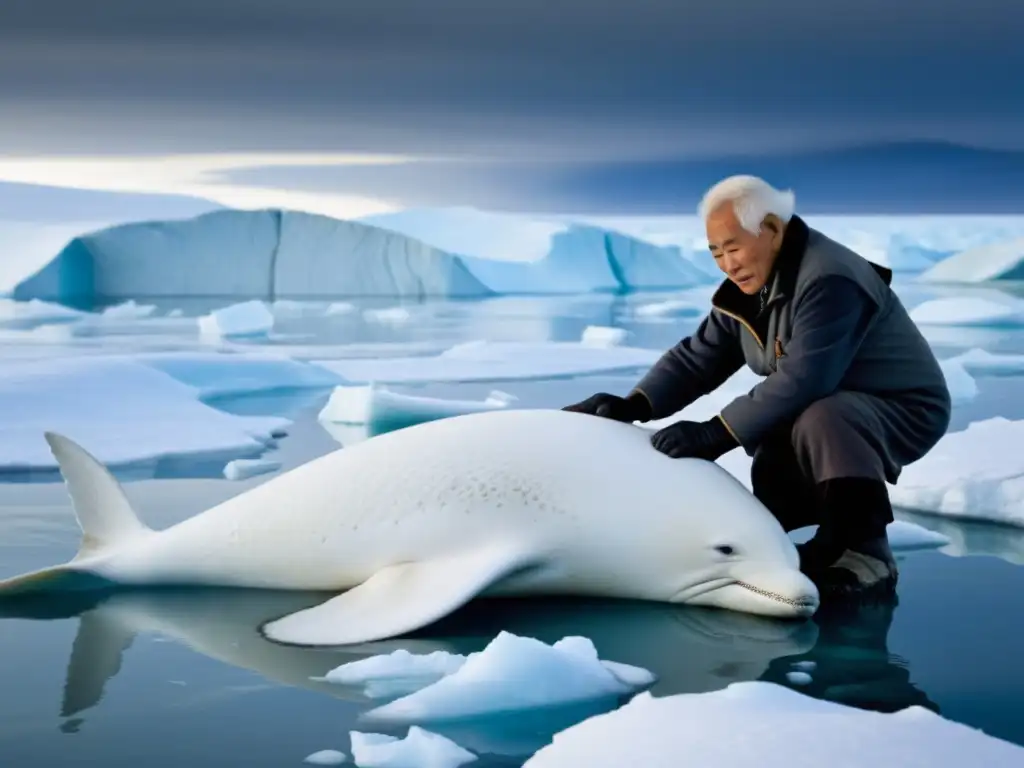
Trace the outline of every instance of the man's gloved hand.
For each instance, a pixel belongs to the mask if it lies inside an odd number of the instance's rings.
[[[714,461],[725,453],[739,445],[722,420],[717,417],[705,422],[680,421],[658,431],[652,436],[651,443],[656,449],[672,458],[699,458]]]
[[[623,422],[646,421],[650,419],[650,406],[644,397],[638,393],[634,393],[625,398],[606,393],[598,393],[582,401],[562,408],[565,411],[584,413]]]

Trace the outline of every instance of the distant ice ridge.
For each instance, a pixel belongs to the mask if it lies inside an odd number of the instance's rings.
[[[992,281],[1024,280],[1024,236],[1012,240],[975,247],[955,254],[933,266],[918,277],[921,281],[939,283],[978,283]]]
[[[679,289],[707,283],[713,278],[686,260],[676,246],[660,246],[617,232],[567,222],[547,223],[463,209],[430,211],[435,220],[426,229],[418,212],[402,212],[360,221],[346,221],[293,211],[213,211],[191,219],[125,224],[74,237],[46,263],[16,283],[11,294],[18,299],[37,298],[76,306],[89,304],[96,298],[111,300],[144,296],[210,296],[258,298],[337,296],[477,298],[501,294],[561,294],[648,289]],[[498,242],[525,244],[517,259],[490,258]],[[519,231],[518,237],[502,239],[502,232]]]
[[[881,713],[814,698],[774,683],[755,681],[736,683],[714,692],[656,697],[642,692],[618,710],[592,717],[554,735],[553,742],[527,760],[523,768],[563,768],[567,766],[610,768],[633,765],[649,768],[674,768],[683,765],[737,768],[807,768],[823,766],[880,766],[1024,765],[1024,748],[948,719],[917,705],[892,713]]]

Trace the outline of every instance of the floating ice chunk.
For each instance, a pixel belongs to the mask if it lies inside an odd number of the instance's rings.
[[[971,423],[965,430],[947,433],[926,456],[905,468],[897,484],[889,488],[893,504],[912,510],[956,517],[979,519],[1024,526],[1024,453],[1020,449],[1024,436],[1024,421],[1011,421],[1001,416]]]
[[[322,750],[311,754],[306,757],[303,762],[314,765],[337,765],[345,762],[346,758],[345,754],[336,750]]]
[[[967,403],[974,399],[978,393],[978,387],[976,381],[966,369],[962,361],[955,359],[941,361],[940,366],[950,393],[952,404],[957,405]]]
[[[213,339],[239,337],[253,337],[264,336],[270,332],[274,325],[274,316],[263,301],[251,300],[215,310],[209,314],[198,318],[197,322],[201,337]]]
[[[370,309],[364,310],[363,315],[364,319],[371,321],[383,323],[401,323],[408,322],[411,318],[411,314],[408,308],[404,307],[390,307],[392,308]]]
[[[400,739],[388,735],[350,731],[353,758],[359,768],[454,768],[477,760],[476,756],[445,737],[416,726],[410,726],[406,738]]]
[[[375,656],[342,665],[329,671],[323,678],[328,682],[345,685],[363,685],[365,695],[371,698],[392,698],[417,691],[460,669],[465,662],[466,656],[440,651],[425,654],[413,654],[402,648],[390,654]]]
[[[125,357],[89,357],[12,363],[0,367],[0,470],[52,469],[57,465],[44,439],[44,431],[57,431],[81,443],[101,461],[114,467],[135,466],[160,459],[200,456],[226,459],[258,455],[290,422],[284,418],[239,416],[220,411],[198,401],[196,390],[149,366]]]
[[[102,318],[109,320],[139,319],[151,316],[156,310],[156,305],[142,305],[138,304],[133,300],[129,300],[123,303],[104,308],[101,314]]]
[[[329,671],[323,678],[328,682],[344,684],[358,684],[385,679],[403,679],[411,677],[443,677],[460,669],[465,662],[465,656],[439,651],[426,654],[414,654],[404,649],[399,649],[389,654],[374,656],[341,665]]]
[[[581,338],[581,344],[589,347],[604,348],[618,346],[624,341],[628,334],[624,329],[611,327],[595,326],[587,326],[582,333]]]
[[[329,304],[326,310],[326,316],[346,315],[355,311],[355,306],[349,302],[334,302]]]
[[[817,663],[812,660],[803,660],[801,661],[795,662],[791,665],[792,669],[800,671],[810,672],[817,668]]]
[[[706,310],[688,301],[682,300],[668,300],[639,306],[632,313],[637,317],[651,318],[672,317],[691,317],[703,314]]]
[[[237,459],[226,463],[224,470],[224,477],[229,480],[237,481],[263,474],[276,471],[281,468],[282,462],[263,459]]]
[[[647,368],[660,358],[662,351],[628,347],[594,348],[571,342],[530,343],[477,341],[457,345],[438,355],[369,360],[355,359],[310,361],[337,374],[350,384],[372,383],[480,382],[561,378],[600,373],[623,372]]]
[[[321,422],[340,424],[369,425],[374,433],[380,433],[442,418],[505,408],[515,400],[514,396],[497,390],[481,401],[446,399],[398,394],[372,384],[365,386],[336,386],[318,417]]]
[[[786,677],[789,682],[795,685],[809,685],[812,681],[812,676],[806,672],[802,671],[791,671],[786,673]]]
[[[394,721],[447,720],[574,703],[620,696],[654,682],[654,676],[646,670],[618,664],[609,669],[598,657],[592,642],[585,638],[568,637],[550,646],[538,640],[502,632],[479,653],[470,654],[455,672],[420,690],[370,711],[367,718]]]
[[[957,297],[928,300],[915,307],[909,314],[916,323],[930,325],[974,326],[1015,326],[1024,324],[1024,303],[995,301],[976,297]]]
[[[252,394],[280,390],[287,390],[327,388],[337,384],[340,378],[321,367],[297,361],[285,356],[259,352],[232,353],[228,352],[159,352],[142,354],[135,357],[137,361],[157,369],[196,389],[202,399]]]
[[[986,244],[957,253],[941,261],[919,276],[921,281],[939,283],[976,283],[999,280],[1018,280],[1024,277],[1024,237],[1004,242]]]
[[[655,698],[644,692],[616,711],[589,718],[559,733],[524,764],[523,768],[563,768],[567,766],[606,768],[635,765],[647,768],[675,768],[682,765],[748,768],[760,767],[815,768],[825,765],[866,766],[1024,765],[1024,749],[943,717],[916,705],[890,715],[816,699],[781,685],[758,681],[731,684],[720,691]]]
[[[980,348],[974,348],[942,362],[948,364],[957,363],[972,375],[993,376],[1014,376],[1024,374],[1024,355],[1014,354],[995,354]]]

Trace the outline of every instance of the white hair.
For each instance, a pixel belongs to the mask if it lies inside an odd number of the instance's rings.
[[[762,222],[767,215],[774,214],[786,224],[795,212],[795,195],[791,190],[779,191],[761,178],[749,175],[735,175],[720,181],[707,190],[698,207],[699,216],[706,222],[709,214],[725,203],[731,202],[735,213],[742,227],[755,235],[759,235]]]

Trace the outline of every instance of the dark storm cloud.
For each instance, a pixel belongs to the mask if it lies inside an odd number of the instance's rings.
[[[781,184],[793,183],[826,208],[852,206],[851,198],[884,188],[889,198],[923,209],[968,205],[990,210],[1011,205],[1020,186],[1020,155],[993,155],[921,142],[956,142],[967,147],[1024,150],[1024,4],[1019,0],[703,0],[626,0],[614,4],[595,0],[189,0],[156,3],[135,0],[6,0],[0,7],[0,154],[300,150],[444,155],[462,160],[410,166],[311,170],[255,170],[234,179],[375,195],[404,204],[468,204],[519,210],[689,210],[697,191],[725,172],[762,172]],[[946,169],[940,181],[927,175],[936,166]],[[919,142],[892,150],[891,141]]]
[[[615,4],[590,0],[510,0],[506,2],[395,0],[177,0],[173,3],[103,0],[85,3],[68,0],[9,1],[0,8],[0,107],[8,118],[0,128],[2,145],[21,151],[80,148],[229,149],[279,148],[504,154],[573,152],[654,157],[709,150],[748,150],[788,141],[793,146],[891,138],[943,138],[987,144],[1022,143],[1020,86],[1024,55],[1015,34],[1024,17],[1018,0],[862,0],[846,3],[811,0],[628,1]]]

